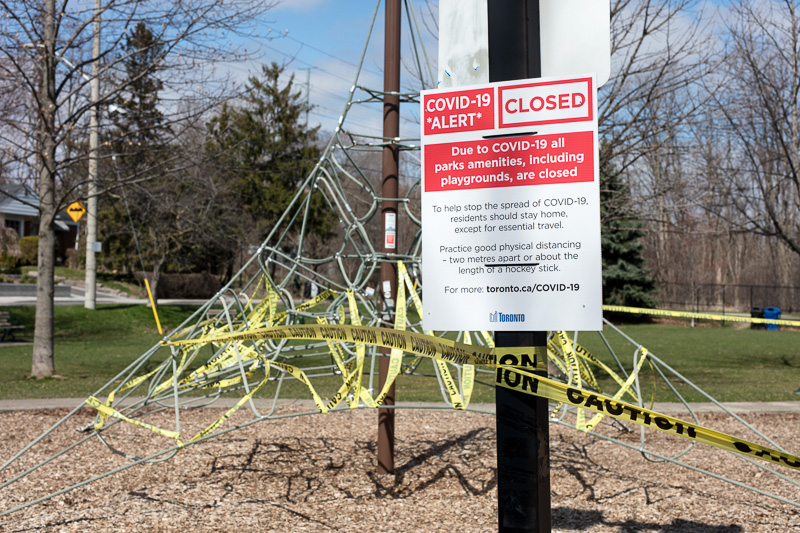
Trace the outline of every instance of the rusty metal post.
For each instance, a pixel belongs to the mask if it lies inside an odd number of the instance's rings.
[[[507,389],[496,388],[496,414],[498,469],[498,531],[503,532],[526,532],[545,533],[551,531],[551,513],[549,459],[549,421],[547,400]],[[488,0],[489,73],[491,82],[541,77],[539,23],[539,0],[520,0],[510,1]],[[495,333],[497,347],[536,346],[537,359],[546,352],[547,332],[499,331]],[[546,376],[546,372],[536,372]]]
[[[387,144],[383,148],[383,171],[381,212],[383,241],[382,252],[386,258],[397,253],[398,217],[397,201],[398,193],[398,146],[391,141],[399,137],[400,43],[401,17],[401,0],[386,0],[385,13],[384,99],[383,108],[383,136]],[[394,442],[395,412],[393,408],[379,409],[378,444],[378,474],[394,474]],[[397,291],[397,263],[385,261],[381,266],[381,286],[384,326],[389,328],[393,324],[395,303]],[[382,389],[387,377],[389,365],[389,349],[381,349],[382,355],[379,365],[379,390]],[[395,402],[395,391],[393,385],[384,400],[384,405],[393,406]]]

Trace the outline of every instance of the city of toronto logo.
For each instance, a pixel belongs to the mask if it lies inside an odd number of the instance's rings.
[[[521,313],[515,314],[504,313],[497,311],[489,313],[489,321],[492,322],[504,323],[519,322],[525,322],[525,314]]]

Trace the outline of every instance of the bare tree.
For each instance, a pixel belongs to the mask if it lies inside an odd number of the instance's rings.
[[[714,48],[705,13],[698,9],[701,3],[696,0],[612,0],[611,17],[611,39],[612,75],[598,95],[601,144],[601,162],[613,165],[617,172],[624,173],[649,153],[663,149],[665,141],[676,138],[681,125],[691,122],[702,108],[703,102],[692,89],[711,69],[710,55]]]
[[[717,110],[724,119],[723,137],[730,147],[712,184],[717,194],[713,212],[724,219],[735,229],[778,239],[800,256],[800,115],[800,2],[793,0],[759,2],[747,1],[734,4],[727,25],[725,68],[725,90],[716,94]]]
[[[96,12],[87,2],[64,0],[29,0],[25,2],[0,2],[0,79],[13,82],[13,87],[33,109],[34,117],[20,115],[7,117],[4,128],[0,129],[0,146],[7,161],[21,169],[34,167],[28,177],[34,181],[39,195],[39,240],[37,302],[32,364],[32,374],[36,377],[52,376],[55,371],[53,342],[55,217],[59,210],[75,198],[86,183],[78,180],[66,186],[62,180],[79,161],[64,148],[68,138],[86,130],[93,102],[87,97],[91,67],[95,60],[100,62],[99,75],[106,79],[98,100],[101,105],[111,102],[125,87],[113,82],[112,74],[119,69],[126,57],[123,45],[127,34],[140,22],[158,29],[155,39],[162,48],[149,69],[170,70],[168,91],[174,100],[167,126],[177,126],[182,119],[181,109],[196,108],[177,104],[207,97],[221,89],[212,83],[213,60],[226,61],[239,59],[238,51],[227,45],[230,32],[247,31],[272,4],[256,0],[182,0],[167,2],[148,0],[106,0]],[[95,58],[92,52],[93,23],[99,17],[102,23],[103,38],[99,56]],[[126,177],[135,181],[143,176],[132,175]],[[87,153],[76,156],[85,160]]]

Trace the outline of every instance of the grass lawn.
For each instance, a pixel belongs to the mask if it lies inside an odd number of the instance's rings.
[[[32,345],[0,346],[0,399],[63,397],[84,397],[94,392],[160,340],[151,309],[141,305],[99,305],[97,311],[90,311],[81,306],[55,306],[55,367],[59,378],[36,380],[30,379]],[[25,328],[15,332],[16,340],[33,342],[35,306],[15,306],[1,309],[10,312],[12,320],[18,320]],[[176,327],[196,309],[188,306],[163,306],[158,309],[160,319],[165,330]]]
[[[720,401],[757,401],[800,400],[793,392],[800,384],[800,332],[739,329],[732,326],[691,328],[681,323],[629,325],[620,329]],[[31,346],[0,346],[0,399],[62,397],[84,397],[94,392],[159,341],[151,310],[141,305],[100,305],[97,311],[89,311],[80,306],[56,307],[56,371],[60,379],[30,380]],[[401,375],[397,382],[397,400],[438,401],[441,396],[431,361],[423,360],[416,376]],[[26,327],[17,333],[18,340],[33,341],[34,308],[30,306],[2,308]],[[614,369],[613,358],[597,333],[581,332],[577,341]],[[195,310],[189,306],[161,306],[158,313],[165,329],[175,328]],[[627,369],[631,367],[634,347],[607,327],[606,338]],[[317,391],[323,397],[331,397],[342,383],[339,375],[312,379]],[[494,401],[493,389],[479,382],[492,383],[492,374],[479,374],[472,401]],[[286,379],[282,387],[281,397],[310,398],[307,388],[295,380]],[[645,365],[641,382],[645,397],[649,399],[652,388],[652,371]],[[303,366],[330,364],[330,356],[323,355],[310,359],[303,359]],[[660,401],[674,401],[667,388],[660,384],[655,398]],[[703,397],[685,386],[677,387],[691,401],[704,401]],[[264,398],[274,395],[276,384],[270,384],[258,393]],[[599,380],[604,391],[614,391],[611,378]],[[166,355],[161,355],[143,368],[143,373],[154,367]],[[373,389],[379,388],[375,378]]]
[[[800,396],[792,393],[800,384],[800,332],[783,330],[775,331],[743,329],[728,325],[706,324],[693,328],[686,324],[653,324],[627,325],[619,329],[646,348],[665,363],[720,401],[783,401],[800,400]],[[578,342],[615,370],[613,358],[597,333],[579,333]],[[636,348],[607,327],[605,337],[627,370],[632,369],[632,356]],[[643,393],[648,399],[653,388],[652,372],[646,364],[640,378]],[[657,380],[657,401],[674,401],[672,394],[661,380]],[[675,386],[690,401],[707,401],[704,397],[687,386]],[[610,379],[605,379],[600,382],[606,385],[602,390],[615,390]]]

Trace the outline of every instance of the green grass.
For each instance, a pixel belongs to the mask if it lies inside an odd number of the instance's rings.
[[[100,305],[96,311],[90,311],[80,306],[56,306],[55,311],[55,359],[56,373],[61,377],[41,380],[30,379],[32,345],[0,346],[0,399],[63,397],[84,397],[98,389],[161,339],[156,329],[152,310],[142,305]],[[33,342],[34,306],[16,306],[1,309],[11,313],[12,321],[17,320],[26,327],[15,332],[16,340]],[[159,317],[165,329],[176,327],[195,310],[187,306],[159,306]]]
[[[800,384],[800,333],[795,331],[758,331],[731,327],[691,327],[680,325],[646,324],[623,326],[623,331],[717,399],[723,401],[783,401],[800,399],[792,393]],[[62,397],[85,397],[107,383],[159,340],[151,310],[141,305],[100,306],[97,311],[89,311],[80,306],[56,307],[56,372],[61,378],[30,380],[31,346],[0,346],[0,399]],[[397,382],[397,398],[402,401],[439,401],[441,396],[431,361],[423,360],[416,375],[401,375]],[[195,310],[191,306],[161,306],[158,313],[165,329],[174,328]],[[34,307],[3,308],[27,327],[17,333],[18,340],[33,341]],[[581,332],[578,341],[614,369],[614,361],[597,333]],[[634,347],[606,327],[607,338],[626,368],[630,370]],[[313,385],[324,399],[333,396],[341,383],[341,376],[313,378]],[[288,379],[283,382],[281,397],[310,398],[307,388],[296,380]],[[495,395],[491,388],[476,382],[473,402],[492,402]],[[331,364],[329,354],[293,361],[304,367]],[[651,369],[646,365],[642,375],[641,385],[648,400],[652,389]],[[143,373],[155,367],[169,352],[163,350],[141,369]],[[660,384],[655,398],[660,401],[675,401],[666,387]],[[704,401],[703,397],[685,386],[677,387],[691,401]],[[272,382],[258,393],[262,397],[274,396],[276,384]],[[614,391],[616,386],[611,379],[600,377],[603,391]],[[492,374],[478,374],[478,380],[491,384]],[[203,348],[201,359],[210,357],[211,348]],[[377,394],[378,384],[375,378],[373,394]],[[368,385],[366,373],[362,384]]]
[[[649,324],[624,326],[620,329],[678,372],[720,401],[783,401],[800,400],[793,392],[800,384],[800,332],[741,329],[730,326],[720,327],[690,327],[682,325]],[[580,333],[578,341],[609,366],[616,369],[613,359],[597,333]],[[635,347],[606,327],[606,337],[627,370],[631,369]],[[653,388],[652,372],[646,364],[639,382],[648,399]],[[659,379],[656,397],[657,401],[673,401],[673,395]],[[675,386],[690,401],[708,401],[688,386]],[[601,385],[604,390],[615,390],[612,379],[602,379]]]

